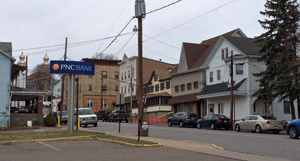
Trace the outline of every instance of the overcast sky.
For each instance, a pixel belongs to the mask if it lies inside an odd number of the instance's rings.
[[[24,49],[55,45],[61,45],[65,43],[65,37],[68,37],[69,43],[79,42],[103,38],[117,35],[121,30],[134,15],[134,4],[135,0],[45,0],[17,0],[19,1],[0,0],[1,4],[0,17],[0,42],[12,42],[13,50]],[[144,40],[161,33],[165,33],[154,38],[157,40],[150,40],[145,42],[143,52],[144,57],[162,61],[174,64],[178,63],[179,59],[182,42],[199,43],[202,41],[232,30],[239,28],[249,37],[257,36],[264,32],[257,20],[265,18],[258,13],[264,9],[265,0],[182,0],[181,2],[151,14],[147,15],[143,22],[143,28]],[[68,58],[71,60],[80,60],[84,58],[93,56],[97,52],[101,52],[113,39],[109,39],[105,41],[99,41],[80,46],[74,47],[68,49]],[[129,56],[133,56],[137,55],[137,34],[135,34],[125,47],[122,49],[124,45],[131,37],[133,33],[118,38],[104,53],[115,54],[120,60],[125,52]],[[64,53],[63,47],[56,48],[46,48],[35,50],[24,50],[24,54],[29,56],[29,69],[32,69],[35,65],[40,64],[47,50],[50,60],[61,60]],[[173,2],[177,0],[146,0],[146,12],[156,9]],[[135,18],[124,31],[123,33],[132,32],[133,26],[138,24]],[[19,56],[22,51],[13,51],[13,56],[17,59],[15,63],[19,62]],[[50,52],[54,49],[61,49],[56,51]],[[178,27],[176,27],[181,24],[185,24]]]

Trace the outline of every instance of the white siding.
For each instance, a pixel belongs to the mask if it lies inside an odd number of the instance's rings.
[[[134,90],[133,89],[132,95],[136,95],[136,78],[137,74],[136,70],[137,70],[136,66],[137,58],[133,58],[135,59],[126,59],[124,63],[120,65],[120,74],[119,72],[120,84],[119,90],[120,94],[122,92],[121,89],[123,86],[123,93],[125,94],[124,97],[129,97],[130,95],[130,91],[128,90],[128,86],[130,83],[130,78],[128,78],[128,71],[131,70],[131,66],[132,66],[134,74],[134,77],[132,79],[133,86]],[[126,92],[124,92],[125,87],[126,85]],[[126,80],[125,77],[125,71],[126,73]],[[123,76],[123,81],[122,78],[122,74]]]
[[[9,113],[8,109],[7,109],[9,105],[10,89],[10,85],[9,87],[10,82],[11,72],[11,59],[4,55],[0,53],[0,90],[1,88],[0,95],[0,127],[6,127],[7,125],[7,121],[9,117],[8,115]]]

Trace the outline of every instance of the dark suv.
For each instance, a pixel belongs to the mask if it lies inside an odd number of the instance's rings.
[[[186,125],[193,125],[191,126],[196,127],[196,122],[198,119],[197,115],[195,113],[187,112],[178,112],[176,113],[168,119],[168,126],[171,127],[173,125],[179,125],[180,127],[184,127]]]
[[[108,121],[108,115],[113,111],[111,110],[101,110],[96,113],[97,117],[98,120],[102,120],[104,123],[104,121]]]

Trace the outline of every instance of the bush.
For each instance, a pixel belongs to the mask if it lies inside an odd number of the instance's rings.
[[[57,125],[57,121],[53,114],[51,113],[49,113],[45,118],[44,120],[45,126],[49,127],[53,127]]]

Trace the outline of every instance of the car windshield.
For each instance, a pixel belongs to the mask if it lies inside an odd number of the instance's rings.
[[[276,120],[276,118],[269,116],[261,116],[263,119],[268,120]]]
[[[86,108],[88,109],[81,109],[78,111],[78,115],[85,115],[89,114],[93,114],[95,113],[91,110],[93,109]]]
[[[63,111],[62,114],[62,116],[67,116],[68,115],[67,111]]]

